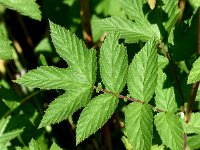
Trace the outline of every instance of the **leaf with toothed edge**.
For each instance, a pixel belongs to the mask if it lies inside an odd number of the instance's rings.
[[[24,85],[28,87],[44,89],[66,89],[69,85],[67,84],[71,83],[71,76],[69,70],[70,69],[56,68],[58,67],[48,66],[42,66],[30,71],[24,75],[19,79],[15,81],[16,83]]]
[[[12,10],[14,10],[18,12],[23,15],[27,16],[33,19],[38,20],[40,21],[41,19],[41,12],[39,8],[39,6],[36,2],[36,0],[0,0],[0,4],[1,4],[8,8]]]
[[[189,74],[187,83],[189,84],[194,83],[198,81],[200,81],[200,56],[193,64],[193,66]]]
[[[132,102],[134,103],[129,104],[125,112],[125,126],[128,139],[128,140],[133,147],[134,150],[147,150],[151,149],[153,134],[153,115],[151,109],[148,104],[140,104],[142,103]]]
[[[110,94],[102,94],[92,99],[89,103],[83,110],[79,118],[76,130],[76,145],[77,145],[82,141],[87,138],[92,134],[96,132],[98,129],[102,127],[111,116],[116,108],[118,104],[118,99],[117,97]]]
[[[161,71],[163,70],[159,69],[158,71],[157,86],[156,84],[155,94],[155,98],[156,108],[158,108],[164,111],[168,111],[174,113],[176,112],[178,108],[177,105],[175,98],[175,95],[173,86],[169,87],[164,87],[164,84],[166,80],[166,74]]]
[[[156,38],[151,38],[145,45],[139,53],[135,55],[129,67],[128,74],[127,85],[128,83],[128,91],[129,91],[132,98],[147,102],[151,99],[154,93],[157,80],[158,60],[157,61],[158,57],[156,47],[157,43],[155,39]]]
[[[154,120],[156,127],[156,128],[161,138],[163,143],[168,147],[171,149],[175,150],[179,150],[183,149],[184,143],[184,133],[182,127],[182,125],[180,121],[174,114],[170,113],[166,112],[168,113],[160,112],[162,113],[158,113],[154,118]]]
[[[91,97],[92,91],[92,90],[89,86],[88,88],[79,86],[78,88],[73,90],[74,91],[68,91],[62,95],[58,97],[51,103],[50,104],[46,111],[40,124],[38,128],[41,128],[47,125],[51,124],[58,123],[66,119],[76,111],[81,108],[85,106],[89,101]]]
[[[96,59],[96,51],[93,49],[88,50],[86,46],[83,41],[79,39],[73,34],[69,31],[62,27],[53,23],[54,22],[49,21],[52,41],[56,49],[56,51],[59,55],[62,58],[67,62],[70,67],[75,68],[77,74],[83,77],[86,82],[91,84],[92,85],[94,84],[96,77],[96,70],[97,66]]]
[[[101,77],[106,88],[107,89],[115,93],[120,93],[123,89],[126,83],[126,78],[128,66],[128,58],[127,54],[126,49],[123,45],[118,44],[118,39],[119,34],[116,32],[114,33],[110,33],[102,45],[100,51],[100,71]]]

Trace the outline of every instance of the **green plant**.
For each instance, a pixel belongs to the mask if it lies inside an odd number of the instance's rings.
[[[39,88],[43,90],[50,90],[55,89],[60,95],[51,102],[46,110],[38,128],[47,127],[53,124],[69,119],[73,122],[73,114],[83,108],[76,124],[76,145],[78,145],[83,141],[95,133],[112,117],[113,113],[123,113],[125,116],[120,118],[125,125],[125,129],[121,128],[121,133],[123,133],[122,140],[126,149],[132,149],[136,150],[163,149],[167,147],[174,150],[186,149],[195,149],[200,147],[200,142],[192,143],[193,140],[197,141],[200,129],[199,124],[200,117],[199,112],[199,107],[194,108],[195,103],[197,106],[199,99],[199,92],[198,88],[200,79],[200,71],[199,44],[200,38],[196,33],[200,34],[199,23],[199,4],[191,0],[187,7],[192,10],[186,11],[181,0],[178,7],[178,1],[166,0],[158,0],[154,6],[155,1],[137,0],[131,0],[116,2],[123,10],[122,16],[113,16],[103,19],[96,19],[92,24],[98,24],[102,30],[108,32],[99,49],[98,44],[91,48],[87,48],[94,45],[92,38],[91,31],[98,33],[98,29],[91,29],[86,10],[87,6],[80,3],[84,12],[82,16],[83,28],[83,37],[85,41],[81,40],[72,32],[49,20],[50,31],[50,35],[57,54],[67,63],[67,67],[63,68],[48,65],[46,58],[40,54],[40,61],[44,65],[29,71],[14,82],[25,86],[29,88]],[[37,4],[33,1],[37,13],[33,17],[31,11],[18,9],[17,5],[1,0],[2,4],[34,19],[40,20],[41,18]],[[17,130],[6,142],[7,143],[18,135],[23,132],[23,128]],[[39,149],[39,145],[32,139],[29,145],[30,149]],[[10,117],[6,118],[2,118],[1,122],[8,124]],[[107,5],[108,1],[104,0],[104,4],[100,5],[102,9]],[[60,149],[54,142],[55,149]],[[5,46],[9,45],[7,38]],[[198,49],[197,56],[194,52]],[[12,58],[6,56],[4,58]]]

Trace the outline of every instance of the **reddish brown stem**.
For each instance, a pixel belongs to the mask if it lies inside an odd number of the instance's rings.
[[[180,15],[178,21],[179,23],[181,21],[184,13],[186,2],[186,0],[179,0],[179,1]]]
[[[91,27],[90,17],[89,6],[88,0],[80,0],[81,9],[80,12],[81,17],[82,21],[82,25],[83,35],[84,40],[90,49],[93,45],[93,41]]]
[[[121,99],[126,99],[133,102],[137,102],[143,104],[145,104],[145,102],[139,100],[133,99],[133,98],[122,95],[117,94],[107,90],[101,89],[100,91],[104,93],[108,93],[113,95]],[[153,109],[158,112],[164,112],[164,111],[157,108],[154,107],[156,106],[153,106],[149,104],[148,104],[151,109]],[[94,89],[97,89],[96,85],[95,87],[94,85]]]

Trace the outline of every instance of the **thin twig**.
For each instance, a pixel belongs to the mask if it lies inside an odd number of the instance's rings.
[[[177,75],[174,63],[171,58],[168,52],[165,50],[164,45],[163,43],[160,43],[159,47],[162,49],[165,54],[165,55],[168,59],[170,63],[170,67],[173,73],[177,87],[182,100],[182,110],[183,114],[185,112],[184,101],[185,103],[184,97],[180,84],[180,82]]]
[[[145,102],[139,100],[133,99],[133,98],[118,94],[112,92],[104,89],[99,90],[103,93],[106,93],[111,94],[119,98],[120,99],[124,99],[125,101],[125,99],[130,101],[133,102],[137,102],[143,104],[145,104]],[[155,106],[148,104],[150,108],[158,112],[166,112],[157,108],[155,108]],[[94,89],[98,89],[95,85],[94,88]]]
[[[184,13],[186,2],[186,0],[179,0],[179,1],[180,15],[178,21],[179,23],[181,21]]]
[[[82,25],[83,35],[84,40],[87,44],[87,45],[90,49],[93,45],[93,41],[91,28],[90,15],[89,8],[89,4],[88,0],[80,0],[81,9],[80,12],[81,17],[82,21]]]

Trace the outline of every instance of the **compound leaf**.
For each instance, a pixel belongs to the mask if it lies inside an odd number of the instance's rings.
[[[76,111],[82,107],[86,106],[91,97],[92,90],[91,88],[83,87],[79,86],[79,87],[65,93],[57,98],[51,103],[47,109],[39,126],[39,128],[43,127],[47,125],[57,123],[62,121],[65,119],[66,119]]]
[[[94,84],[96,76],[96,52],[94,49],[88,50],[86,46],[83,42],[83,41],[79,39],[73,34],[69,31],[62,27],[58,25],[57,25],[50,21],[51,37],[54,45],[58,54],[67,62],[70,67],[74,68],[76,69],[73,70],[77,72],[74,74],[78,74],[83,77],[86,81],[86,82],[91,84],[92,85]]]
[[[152,30],[151,26],[149,26],[145,23],[141,22],[137,23],[130,20],[118,17],[109,17],[111,18],[102,19],[98,21],[99,25],[106,31],[115,31],[119,32],[120,36],[120,38],[124,38],[126,43],[135,43],[139,41],[139,40],[143,41],[147,41],[148,40],[152,37],[155,36],[157,37],[153,30]]]
[[[128,73],[128,77],[127,81],[128,85],[128,89],[130,93],[131,96],[135,99],[148,102],[152,97],[155,90],[155,88],[157,80],[157,72],[158,68],[157,63],[158,65],[157,57],[158,57],[156,49],[157,41],[153,38],[148,41],[139,53],[135,55],[129,67]]]
[[[33,19],[38,20],[40,21],[41,19],[41,12],[39,8],[39,6],[35,1],[37,0],[0,0],[0,3],[6,7],[8,8],[16,11],[23,15],[27,16]]]
[[[177,111],[177,104],[175,98],[174,88],[172,87],[164,87],[165,85],[166,78],[166,74],[161,71],[163,70],[159,69],[158,71],[157,86],[156,84],[155,95],[156,95],[155,98],[156,107],[164,111],[168,111],[173,113]]]
[[[116,93],[120,93],[123,89],[126,83],[126,77],[128,65],[128,59],[126,50],[124,46],[118,44],[118,35],[116,32],[108,35],[108,36],[102,45],[102,46],[100,50],[100,71],[103,82],[107,89],[111,91]]]
[[[156,128],[164,144],[171,149],[176,150],[184,149],[183,148],[184,142],[183,131],[181,123],[179,119],[171,113],[166,112],[168,113],[161,112],[156,115],[154,120],[155,122]]]
[[[148,105],[149,104],[142,104],[134,102],[134,103],[129,104],[127,109],[125,112],[125,123],[127,136],[130,143],[133,147],[134,150],[147,150],[151,149],[153,135],[153,115],[151,109]]]
[[[30,71],[24,75],[19,79],[14,82],[21,84],[22,84],[28,87],[46,89],[66,89],[66,88],[71,82],[72,79],[70,78],[71,76],[69,70],[50,66],[42,66]]]
[[[189,74],[187,83],[190,84],[195,82],[200,81],[200,56],[193,64],[192,70],[190,72],[190,74]]]
[[[76,143],[77,145],[82,141],[87,138],[92,134],[96,132],[98,129],[102,127],[111,116],[116,108],[118,103],[118,98],[110,94],[104,94],[100,95],[91,100],[88,105],[84,108],[79,118],[76,131]]]

